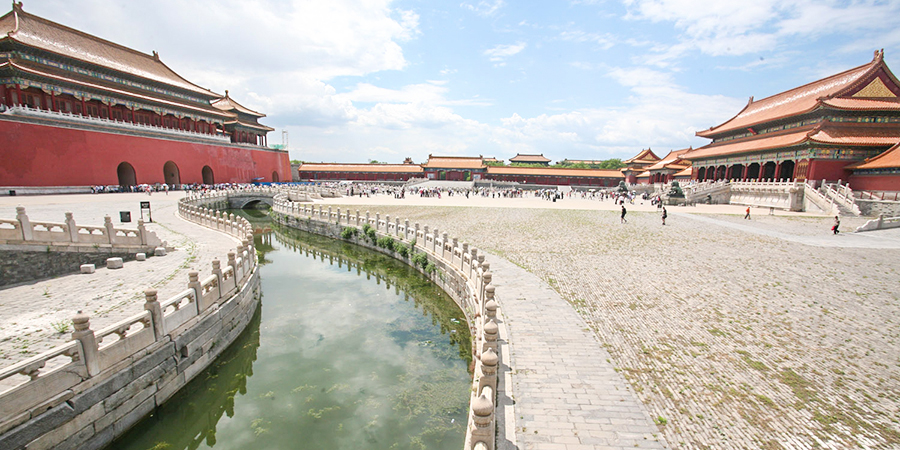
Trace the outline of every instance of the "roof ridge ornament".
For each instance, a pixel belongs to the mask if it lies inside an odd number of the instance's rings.
[[[13,10],[13,14],[15,21],[15,25],[13,30],[6,34],[11,37],[15,35],[19,28],[19,21],[18,12],[23,11],[22,8],[23,5],[21,1],[17,3],[14,0],[12,6]]]
[[[160,61],[159,55],[157,51],[153,50],[152,52],[152,56],[155,61]]]

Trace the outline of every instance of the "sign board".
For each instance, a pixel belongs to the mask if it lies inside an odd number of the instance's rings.
[[[142,201],[140,202],[141,214],[141,218],[143,221],[144,217],[144,211],[146,210],[148,218],[148,222],[153,222],[152,217],[150,203],[149,201]]]

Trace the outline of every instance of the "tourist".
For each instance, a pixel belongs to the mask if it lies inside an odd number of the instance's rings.
[[[666,225],[667,212],[665,207],[663,207],[662,210],[662,217],[661,215],[662,220],[662,224],[663,226]]]
[[[627,223],[627,221],[625,218],[627,212],[625,207],[624,204],[624,200],[623,203],[621,206],[621,215],[620,219],[621,223]]]
[[[746,209],[744,219],[750,220],[750,208],[749,205]]]
[[[834,224],[832,228],[833,234],[835,235],[839,233],[839,231],[840,221],[839,216],[836,215],[834,219]]]

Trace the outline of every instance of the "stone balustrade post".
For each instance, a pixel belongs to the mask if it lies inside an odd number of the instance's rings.
[[[468,249],[469,245],[466,241],[461,244],[460,259],[460,263],[459,267],[462,272],[465,266],[465,257],[468,253]]]
[[[16,218],[20,225],[20,228],[22,233],[22,237],[24,241],[29,241],[33,240],[33,226],[30,221],[25,211],[24,206],[17,206],[16,208],[17,214]]]
[[[366,218],[366,224],[370,224],[371,223],[370,216],[370,212],[368,211],[367,210],[365,214]]]
[[[158,342],[166,334],[163,317],[163,313],[157,296],[157,290],[151,289],[144,291],[145,297],[144,310],[149,311],[151,315],[151,322],[153,329],[155,338]]]
[[[489,264],[485,263],[484,267],[484,271],[482,274],[482,283],[483,289],[482,287],[481,297],[484,298],[485,294],[484,290],[487,286],[491,285],[492,279],[492,272],[489,271]]]
[[[409,225],[409,221],[410,220],[406,219],[404,221],[404,239],[409,239],[410,229]]]
[[[227,256],[228,260],[227,265],[231,267],[234,275],[237,276],[236,256],[235,252],[228,252]]]
[[[390,215],[386,215],[385,218],[385,227],[384,232],[389,235],[390,233],[390,228],[391,220]]]
[[[356,210],[355,221],[355,225],[358,226],[360,225],[360,211],[358,210]]]
[[[78,242],[78,231],[77,226],[74,220],[72,212],[65,212],[65,222],[69,237],[69,242]]]
[[[394,234],[399,237],[400,235],[400,220],[399,218],[395,218],[395,223]]]
[[[221,268],[221,262],[217,259],[212,260],[212,274],[217,275],[217,284],[219,292],[219,298],[221,298],[224,293],[223,290],[223,272]]]
[[[441,241],[442,247],[442,251],[440,255],[442,259],[446,259],[446,251],[447,245],[448,235],[445,231],[441,234],[442,238]]]
[[[422,245],[418,243],[419,232],[420,230],[420,226],[418,222],[417,221],[414,225],[414,237],[416,240],[417,245],[421,246]],[[423,241],[425,239],[423,234]]]
[[[318,218],[321,219],[323,215],[323,208],[320,204],[318,211]]]
[[[471,405],[472,413],[472,427],[470,431],[472,437],[471,441],[474,450],[480,445],[486,446],[486,450],[493,450],[493,443],[495,439],[493,427],[492,426],[494,418],[494,406],[492,398],[488,398],[488,390],[493,398],[493,390],[487,388],[473,400]]]
[[[115,244],[116,233],[109,214],[104,217],[104,227],[106,230],[107,235],[109,244]]]
[[[498,346],[497,341],[499,328],[494,319],[488,319],[484,325],[483,330],[483,339],[484,339],[482,348],[478,349],[480,353],[489,349],[493,349],[496,353]]]
[[[337,208],[337,223],[340,224],[341,220],[341,209],[339,208]],[[348,215],[349,217],[349,213],[348,211]]]
[[[199,272],[195,271],[191,271],[189,274],[189,279],[188,288],[194,290],[194,302],[192,302],[194,306],[195,313],[200,314],[199,305],[202,298],[202,288],[201,284],[199,280]]]
[[[375,216],[375,227],[376,231],[379,230],[380,224],[380,213],[376,213]]]
[[[137,227],[141,245],[148,245],[148,236],[149,232],[146,228],[144,221],[142,219],[138,219],[138,225]]]
[[[99,347],[93,330],[90,329],[90,324],[89,317],[80,310],[72,320],[74,330],[72,334],[72,339],[79,341],[82,350],[81,355],[89,376],[95,376],[100,372]]]
[[[478,249],[473,246],[470,250],[470,264],[468,277],[471,278],[477,275],[477,269],[480,265],[480,262],[478,260]]]
[[[484,288],[485,295],[484,312],[484,316],[489,319],[496,319],[498,305],[495,299],[495,288],[491,283]]]
[[[333,216],[332,212],[332,208],[330,205],[328,208],[328,215],[326,219],[326,222],[330,222]]]
[[[496,352],[493,349],[489,348],[480,356],[481,366],[481,375],[478,381],[478,391],[481,392],[486,385],[495,391],[497,382],[497,369],[499,358]]]

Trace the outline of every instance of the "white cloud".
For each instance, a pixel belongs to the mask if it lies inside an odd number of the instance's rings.
[[[508,57],[516,55],[525,49],[527,45],[525,42],[519,42],[515,44],[502,44],[494,47],[483,52],[484,55],[489,57],[489,60],[493,62],[503,62]]]
[[[482,0],[475,4],[464,2],[460,6],[465,9],[473,12],[481,16],[492,16],[504,6],[505,2],[501,0],[490,1]]]
[[[579,30],[575,30],[571,31],[565,31],[560,33],[559,40],[568,41],[579,43],[591,43],[595,44],[600,48],[605,50],[610,48],[616,43],[616,39],[612,34],[606,33],[602,34],[598,33],[590,33]]]
[[[735,2],[716,0],[623,0],[628,10],[626,20],[645,20],[655,23],[671,22],[682,34],[675,43],[658,45],[648,62],[659,67],[671,67],[674,61],[694,49],[711,56],[740,55],[778,51],[780,47],[795,39],[812,39],[821,35],[838,34],[846,35],[862,30],[881,30],[879,35],[891,36],[896,30],[886,17],[896,17],[900,12],[900,2],[853,1],[849,3],[830,0],[819,1],[807,0],[759,0]]]

